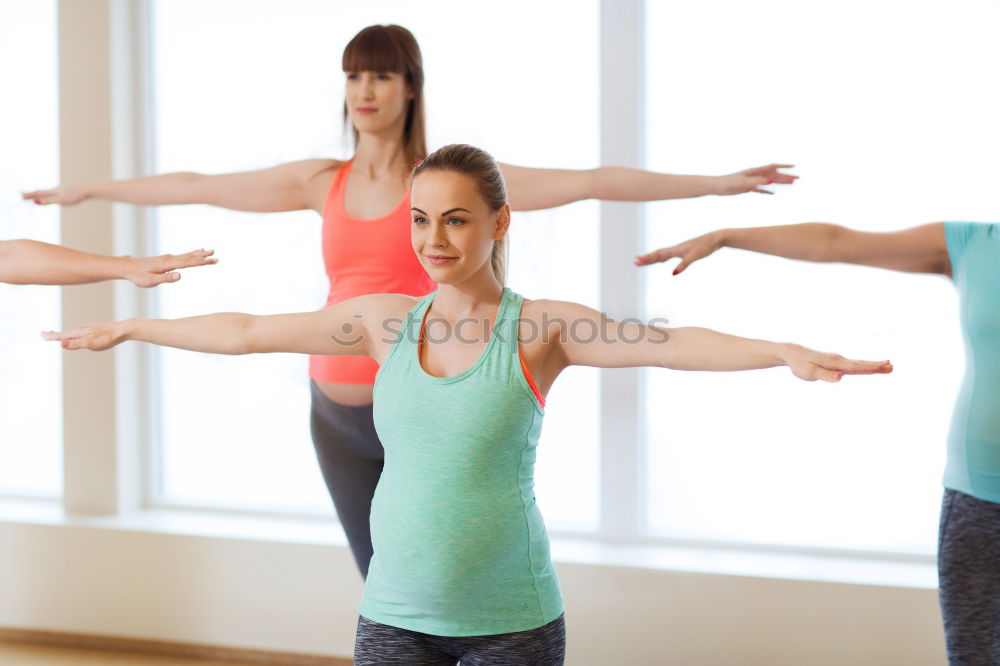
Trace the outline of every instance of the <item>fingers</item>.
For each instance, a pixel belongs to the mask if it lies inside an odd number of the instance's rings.
[[[844,374],[887,374],[893,372],[893,366],[889,360],[877,362],[852,360],[841,357],[835,357],[832,361],[824,364],[829,368],[840,372]]]
[[[644,266],[663,262],[678,255],[674,246],[669,248],[660,248],[644,255],[637,256],[634,263],[637,266]]]
[[[887,374],[893,372],[893,367],[890,361],[871,362],[848,359],[836,354],[824,354],[817,358],[811,359],[811,364],[815,369],[816,378],[828,381],[838,381],[844,375],[856,375]]]
[[[135,260],[138,270],[132,273],[129,279],[138,286],[146,288],[153,287],[166,283],[178,281],[182,276],[176,270],[181,269],[214,264],[218,262],[217,258],[212,257],[214,250],[199,249],[179,255],[167,254]]]
[[[86,349],[99,350],[107,347],[105,340],[105,336],[95,334],[95,330],[89,326],[81,326],[65,332],[45,331],[41,332],[41,337],[45,340],[59,342],[61,347],[68,350]]]
[[[91,334],[93,330],[88,327],[77,327],[68,331],[61,332],[53,331],[44,331],[40,334],[44,340],[51,341],[64,341],[79,338]]]
[[[853,360],[834,354],[811,353],[806,357],[804,366],[800,365],[798,370],[793,368],[793,373],[800,378],[809,381],[820,380],[833,383],[839,382],[844,375],[858,375],[887,374],[893,372],[893,367],[890,361],[881,361],[877,362]]]
[[[107,343],[105,339],[89,337],[75,339],[63,340],[60,344],[62,348],[68,350],[83,350],[102,351],[114,346]]]
[[[843,373],[817,366],[815,370],[813,380],[819,380],[831,383],[839,382],[843,375]]]
[[[214,264],[218,262],[217,258],[212,257],[214,250],[199,249],[179,255],[160,255],[160,271],[172,271],[177,269],[194,267]]]
[[[794,168],[794,165],[790,164],[783,164],[773,163],[762,167],[758,167],[755,171],[766,171],[775,172],[780,169],[785,169]]]
[[[676,276],[685,270],[692,263],[693,259],[689,258],[684,258],[675,268],[672,275]]]
[[[175,268],[184,268],[215,264],[219,259],[212,257],[214,250],[198,249],[175,257],[176,264]]]
[[[42,190],[22,193],[22,199],[27,200],[32,200],[35,204],[42,205],[46,205],[55,203],[59,203],[59,190],[53,189],[48,190]]]
[[[754,185],[765,184],[793,184],[800,176],[779,172],[780,169],[794,168],[794,165],[784,164],[770,164],[765,166],[750,169],[743,173],[749,177],[762,179],[761,183],[754,183]]]
[[[770,180],[770,182],[781,184],[791,184],[800,177],[795,175],[776,172]]]
[[[181,277],[181,274],[177,272],[169,272],[167,273],[155,274],[151,275],[149,284],[142,286],[153,287],[166,283],[178,281]]]
[[[645,255],[637,256],[634,262],[635,266],[640,267],[663,262],[671,258],[681,256],[680,254],[671,252],[667,249],[661,249]],[[693,258],[683,258],[681,262],[677,265],[672,273],[675,276],[682,272],[693,262]]]

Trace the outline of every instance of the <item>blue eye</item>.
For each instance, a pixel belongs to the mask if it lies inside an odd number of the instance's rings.
[[[456,223],[452,226],[458,226],[456,225],[464,224],[464,220],[460,219],[461,218],[452,217],[447,220],[447,222],[450,226],[452,223]]]
[[[421,225],[426,223],[426,219],[422,217],[418,216],[413,218],[413,223],[417,225]]]

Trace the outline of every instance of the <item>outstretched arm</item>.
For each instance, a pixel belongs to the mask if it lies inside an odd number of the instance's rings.
[[[153,257],[109,256],[91,253],[33,240],[0,241],[0,281],[16,284],[63,285],[83,284],[113,279],[127,279],[141,287],[150,287],[180,279],[177,269],[213,264],[217,262],[211,250],[197,250],[179,255],[167,254]]]
[[[60,341],[63,348],[104,351],[130,339],[187,350],[230,355],[255,353],[286,352],[310,354],[369,356],[380,360],[394,341],[383,334],[384,324],[388,317],[401,313],[405,314],[407,306],[412,307],[414,299],[397,295],[371,295],[354,298],[320,311],[300,313],[258,316],[241,313],[221,313],[175,319],[133,319],[103,324],[83,326],[64,332],[42,332],[42,338],[52,341]]]
[[[797,177],[780,171],[793,165],[775,164],[749,169],[723,176],[674,175],[621,167],[602,167],[586,170],[538,169],[501,164],[507,182],[510,205],[515,210],[533,210],[549,208],[585,199],[595,199],[611,201],[649,201],[698,197],[706,195],[728,195],[752,192],[773,194],[763,186],[771,184],[792,184]]]
[[[339,166],[336,160],[314,159],[288,163],[265,169],[238,173],[208,175],[190,172],[179,172],[134,179],[60,187],[23,193],[21,197],[39,204],[73,205],[91,199],[100,199],[141,205],[206,204],[235,210],[257,212],[273,212],[311,209],[321,210],[324,188],[315,186],[322,175]]]
[[[837,382],[846,374],[884,374],[892,371],[891,363],[850,360],[839,355],[819,352],[798,345],[743,338],[701,328],[667,328],[633,322],[618,322],[593,309],[573,303],[550,301],[537,301],[557,330],[549,330],[551,353],[555,358],[552,364],[556,372],[573,364],[603,368],[648,366],[684,370],[719,371],[737,371],[786,366],[801,380]]]
[[[659,249],[636,258],[636,265],[642,266],[665,261],[676,257],[681,259],[673,275],[683,271],[693,262],[705,257],[722,247],[731,247],[807,261],[852,263],[906,272],[952,274],[942,221],[893,232],[865,232],[825,223],[809,223],[768,227],[729,229],[715,231],[674,246]]]

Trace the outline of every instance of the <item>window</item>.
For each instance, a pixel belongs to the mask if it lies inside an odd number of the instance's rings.
[[[724,249],[676,278],[670,275],[674,262],[646,270],[647,314],[668,317],[676,325],[700,325],[747,336],[791,341],[853,357],[892,360],[897,368],[891,377],[845,378],[840,385],[802,384],[783,369],[727,375],[648,372],[648,529],[655,535],[686,539],[920,553],[933,553],[947,428],[963,362],[955,295],[947,279],[844,266],[807,264]],[[795,163],[802,181],[772,197],[749,195],[650,205],[647,212],[648,248],[663,247],[721,227],[774,225],[819,220],[870,230],[899,229],[934,220],[995,218],[996,100],[988,81],[1000,50],[988,29],[1000,18],[998,5],[970,0],[951,4],[842,2],[820,13],[813,4],[782,1],[760,8],[729,0],[689,3],[650,0],[647,7],[648,158],[651,169],[719,174],[779,159]]]
[[[345,156],[349,148],[343,139],[341,51],[352,36],[366,24],[394,22],[408,27],[420,42],[424,57],[430,147],[458,141],[483,146],[501,160],[520,165],[579,168],[598,164],[597,73],[597,3],[517,1],[498,10],[466,2],[442,2],[429,6],[399,1],[368,3],[351,8],[325,2],[198,2],[174,0],[154,3],[154,171],[223,172],[258,168],[312,156]],[[178,504],[224,505],[329,513],[329,501],[319,476],[308,431],[307,359],[291,355],[230,358],[159,349],[155,352],[160,431],[157,501]],[[156,247],[162,252],[212,246],[222,261],[216,268],[188,272],[180,283],[154,293],[157,316],[172,317],[219,311],[281,312],[317,309],[325,300],[325,282],[319,250],[320,223],[314,212],[258,215],[192,207],[159,209]],[[591,528],[597,521],[597,374],[590,369],[572,369],[553,389],[538,458],[538,498],[551,523]],[[597,304],[597,205],[589,202],[515,216],[511,252],[510,285],[528,297],[562,298]],[[541,45],[572,10],[575,28],[560,35],[560,49],[546,52],[542,68],[535,50],[483,47],[483,32]]]
[[[0,75],[8,91],[17,91],[4,102],[4,121],[0,126],[0,239],[29,238],[58,244],[58,210],[54,207],[38,207],[22,201],[19,192],[49,186],[59,182],[55,3],[0,0]],[[0,285],[0,349],[0,452],[0,494],[57,497],[62,491],[61,453],[62,415],[61,382],[61,349],[40,339],[39,331],[60,328],[60,297],[58,287]]]

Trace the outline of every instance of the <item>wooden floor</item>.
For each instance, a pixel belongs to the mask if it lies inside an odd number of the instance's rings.
[[[143,654],[131,652],[115,652],[85,649],[46,646],[0,641],[0,666],[248,666],[248,662],[213,659],[204,659]],[[350,666],[351,660],[329,659],[329,666]],[[268,666],[283,666],[278,662],[270,662]]]

